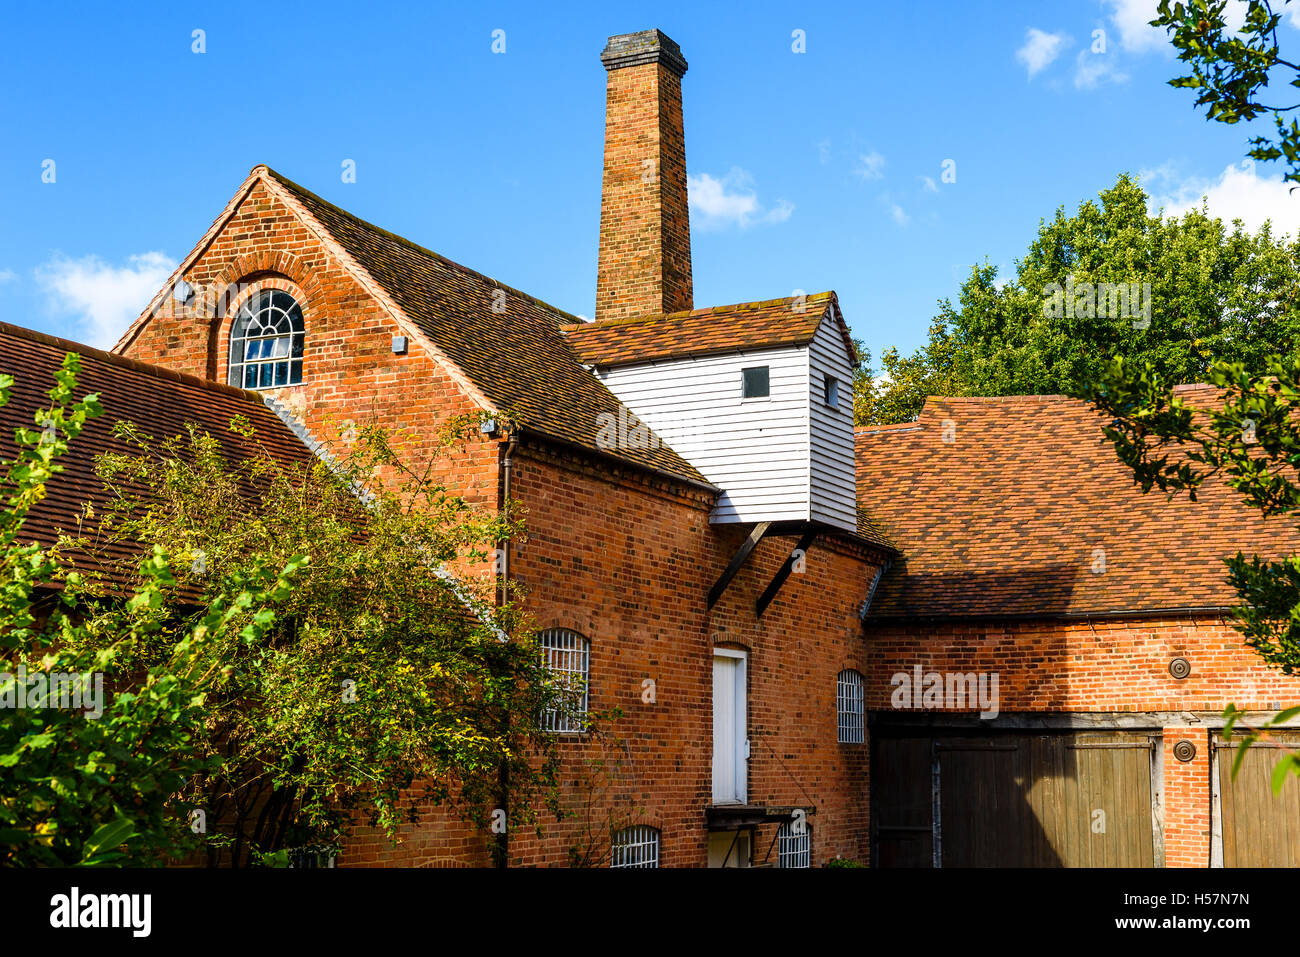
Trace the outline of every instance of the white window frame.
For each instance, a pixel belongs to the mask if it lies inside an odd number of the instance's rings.
[[[304,381],[305,357],[305,319],[301,303],[287,289],[268,287],[255,292],[236,312],[230,324],[227,379],[229,384],[238,388],[260,391],[299,385]],[[278,314],[290,324],[287,334],[281,331],[267,331],[268,318]],[[261,373],[265,369],[271,370],[271,382],[261,383]],[[284,366],[285,382],[275,381],[280,366]],[[254,369],[254,382],[248,384],[246,373]],[[289,302],[287,309],[282,303],[281,297]],[[264,346],[268,350],[267,355],[260,355]],[[257,356],[250,356],[250,351],[257,352]],[[283,355],[279,349],[283,343]]]
[[[802,834],[795,834],[792,821],[781,822],[778,832],[778,867],[783,869],[788,868],[811,868],[812,852],[811,832],[813,827],[805,821]]]
[[[574,706],[570,711],[546,708],[538,718],[542,730],[559,734],[582,734],[588,729],[586,720],[589,708],[590,666],[590,642],[583,634],[567,628],[548,628],[539,633],[538,638],[544,665],[558,680],[563,688],[579,685],[580,694],[574,694]]]
[[[659,868],[661,837],[660,830],[648,825],[633,825],[615,831],[611,836],[610,868]]]
[[[855,669],[842,669],[837,676],[837,741],[841,744],[865,744],[865,697],[863,675]]]

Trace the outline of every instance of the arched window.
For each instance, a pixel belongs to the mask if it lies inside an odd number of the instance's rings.
[[[837,719],[839,743],[863,743],[865,739],[864,702],[864,689],[862,675],[853,669],[839,672],[837,684]]]
[[[587,639],[573,631],[565,629],[549,629],[540,633],[539,638],[544,665],[554,675],[561,694],[560,706],[545,710],[539,718],[543,730],[561,733],[580,733],[585,731],[588,707],[589,645]]]
[[[301,308],[291,295],[281,290],[265,290],[251,297],[239,310],[231,327],[228,382],[232,385],[248,389],[264,389],[302,383],[302,374],[305,327]]]
[[[612,835],[610,868],[659,868],[660,833],[658,829],[644,825],[635,825],[617,831]]]

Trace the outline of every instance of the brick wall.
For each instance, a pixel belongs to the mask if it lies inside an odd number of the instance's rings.
[[[1300,678],[1288,678],[1266,667],[1224,619],[1204,617],[1170,619],[890,625],[867,623],[866,638],[871,654],[867,688],[868,710],[890,709],[891,676],[920,664],[925,671],[956,672],[998,672],[1001,711],[1094,712],[1143,711],[1221,711],[1230,701],[1246,709],[1267,710],[1275,703],[1300,700]],[[1175,657],[1187,658],[1192,673],[1182,681],[1169,675],[1169,663]]]
[[[600,473],[535,452],[518,460],[514,488],[529,509],[527,538],[512,555],[512,572],[529,591],[527,604],[537,626],[573,628],[591,641],[591,709],[623,709],[611,732],[626,743],[617,747],[581,737],[563,739],[567,781],[581,780],[584,761],[621,761],[610,792],[620,818],[661,828],[662,866],[704,866],[706,858],[705,806],[711,802],[712,720],[712,651],[718,645],[749,651],[750,804],[812,808],[814,862],[840,855],[865,860],[868,854],[867,746],[836,743],[836,679],[841,668],[865,669],[865,649],[855,611],[864,596],[873,566],[868,557],[850,546],[813,544],[805,573],[793,575],[760,620],[753,603],[794,545],[791,539],[765,540],[710,614],[706,594],[742,541],[745,529],[710,527],[704,503],[632,482],[612,483]],[[511,842],[512,864],[564,863],[570,844],[586,842],[580,820],[552,826],[543,840],[517,835]],[[777,825],[762,827],[753,846],[761,862]],[[655,680],[656,703],[642,702],[642,681]],[[602,832],[598,853],[608,853]]]
[[[1165,863],[1167,867],[1208,867],[1211,855],[1211,800],[1210,777],[1211,759],[1210,734],[1204,726],[1196,727],[1165,726],[1163,742],[1163,766]],[[1196,747],[1195,757],[1187,762],[1179,761],[1174,752],[1175,745],[1183,739],[1190,740]]]

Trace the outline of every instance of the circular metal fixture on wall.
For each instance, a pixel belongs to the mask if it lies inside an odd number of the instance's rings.
[[[1196,746],[1191,740],[1184,739],[1177,742],[1173,748],[1173,755],[1181,762],[1188,762],[1194,759],[1196,755]]]
[[[1176,679],[1185,679],[1191,674],[1191,667],[1190,663],[1186,658],[1180,657],[1176,657],[1170,662],[1168,670],[1171,675]]]

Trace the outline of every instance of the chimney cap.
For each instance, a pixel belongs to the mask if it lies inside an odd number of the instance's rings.
[[[611,36],[600,58],[608,71],[626,67],[658,62],[662,63],[679,77],[687,71],[688,65],[677,43],[656,28],[635,33]]]

